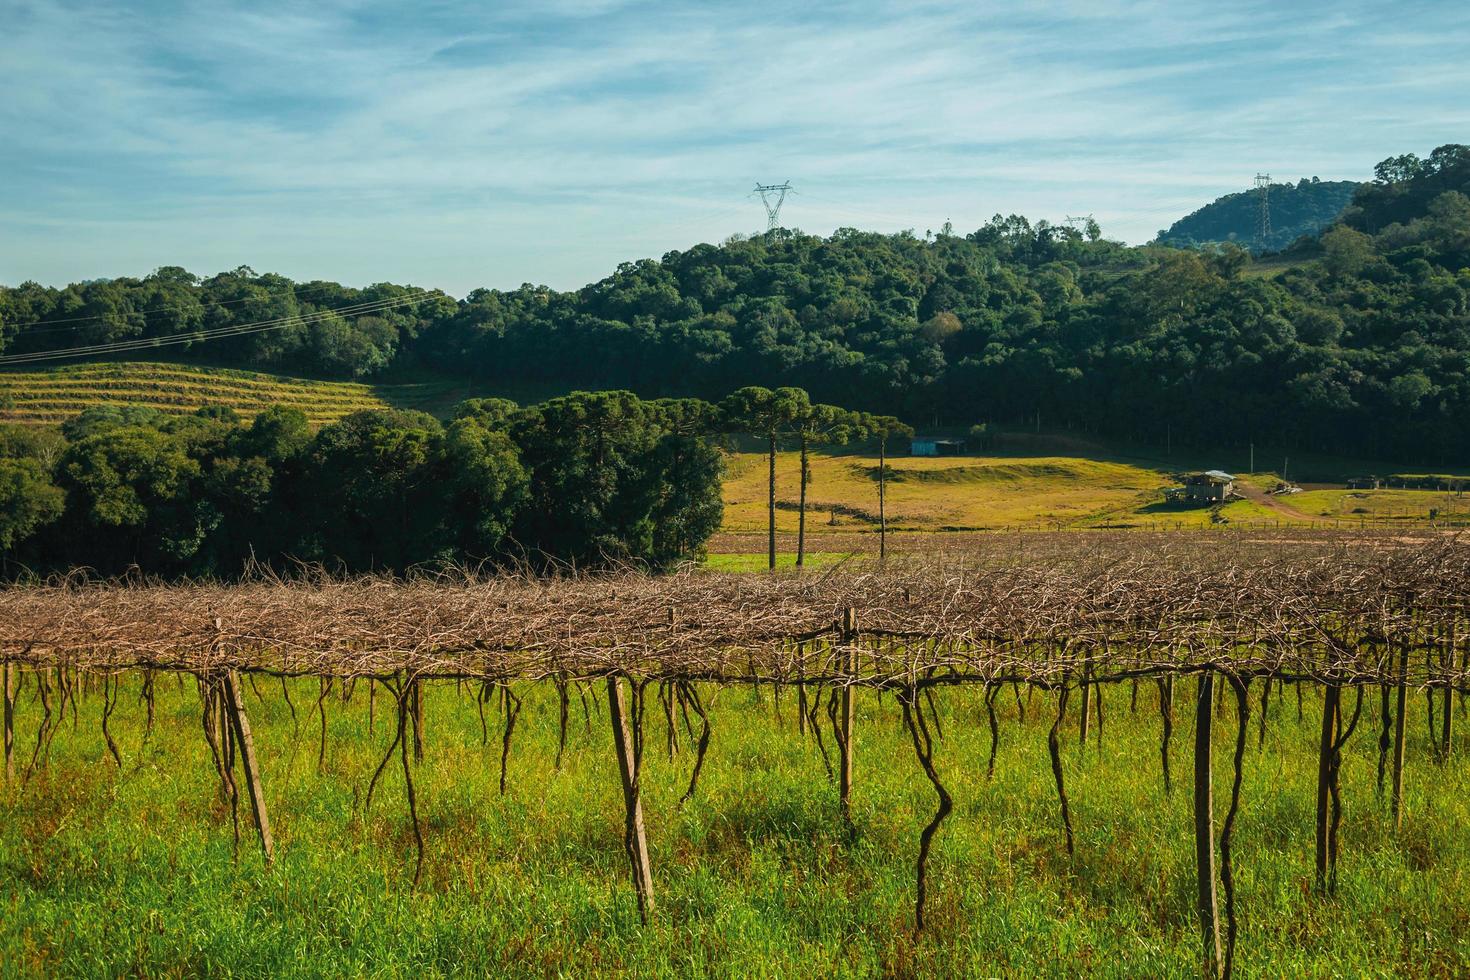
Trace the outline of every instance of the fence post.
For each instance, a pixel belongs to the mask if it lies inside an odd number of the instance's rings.
[[[251,728],[246,712],[237,672],[231,668],[224,675],[227,709],[229,720],[240,748],[246,779],[248,793],[266,864],[270,865],[273,860],[274,844],[264,797],[263,785]]]
[[[1440,757],[1442,762],[1447,762],[1451,756],[1453,737],[1453,684],[1452,679],[1455,674],[1458,659],[1456,622],[1453,618],[1449,624],[1445,657],[1445,683],[1442,700],[1442,729],[1440,735]]]
[[[1212,732],[1214,679],[1212,670],[1201,674],[1196,706],[1194,760],[1194,822],[1197,875],[1197,903],[1204,949],[1205,975],[1212,978],[1219,976],[1221,963],[1221,945],[1217,896],[1213,809],[1212,764]]]
[[[15,666],[7,659],[3,667],[3,745],[6,781],[10,782],[14,777],[13,751],[14,747],[14,710],[16,697]]]
[[[844,821],[851,825],[851,797],[854,744],[854,720],[853,681],[857,671],[857,655],[855,647],[858,635],[857,613],[853,607],[845,607],[839,641],[842,646],[841,669],[846,681],[842,687],[839,724],[841,729],[839,743],[840,758],[839,777],[840,807]]]
[[[1409,650],[1409,642],[1406,638],[1401,644],[1396,700],[1396,715],[1394,724],[1393,771],[1391,801],[1391,808],[1394,827],[1396,831],[1400,828],[1402,817],[1403,781],[1405,758],[1405,723]]]
[[[424,724],[424,703],[422,678],[416,675],[410,682],[412,686],[411,706],[413,725],[412,739],[414,757],[415,761],[422,761],[424,752],[423,732]]]
[[[1333,751],[1340,699],[1340,687],[1334,682],[1329,682],[1324,686],[1322,723],[1319,750],[1319,767],[1316,806],[1316,840],[1315,867],[1317,892],[1327,895],[1329,887],[1329,809],[1332,777]]]
[[[607,677],[609,711],[625,807],[625,849],[629,858],[641,921],[646,924],[654,909],[651,872],[641,800],[640,772],[641,754],[640,747],[630,728],[622,678],[616,674]]]
[[[1088,652],[1084,649],[1084,663],[1081,687],[1081,712],[1079,736],[1079,746],[1085,748],[1089,732],[1089,716],[1091,708],[1091,667]]]

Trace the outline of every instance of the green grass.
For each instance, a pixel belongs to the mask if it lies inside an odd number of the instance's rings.
[[[1347,520],[1405,521],[1410,522],[1427,520],[1432,510],[1439,520],[1463,521],[1470,516],[1470,497],[1437,491],[1386,489],[1370,490],[1320,490],[1308,491],[1286,498],[1290,504],[1305,512]]]
[[[649,701],[644,781],[658,910],[652,925],[641,928],[626,876],[617,781],[606,717],[592,704],[590,730],[574,693],[567,756],[556,771],[556,701],[550,687],[527,689],[504,797],[497,795],[497,718],[489,705],[490,745],[483,747],[473,696],[439,684],[427,694],[427,755],[415,772],[428,855],[420,888],[411,887],[413,845],[396,758],[366,816],[360,798],[389,734],[387,698],[379,697],[376,736],[367,737],[367,691],[360,684],[350,705],[329,697],[326,766],[317,773],[316,682],[294,682],[299,736],[273,680],[246,697],[257,734],[279,854],[268,873],[248,836],[233,860],[228,811],[218,803],[193,686],[159,678],[157,727],[145,744],[137,676],[128,678],[111,726],[124,756],[120,772],[102,747],[97,693],[58,732],[49,767],[0,792],[0,975],[338,975],[1053,976],[1194,976],[1196,968],[1188,751],[1190,683],[1180,682],[1173,797],[1161,789],[1152,687],[1130,717],[1126,687],[1108,690],[1102,745],[1077,746],[1074,716],[1066,725],[1065,765],[1078,845],[1075,860],[1066,858],[1045,751],[1048,698],[1038,694],[1023,725],[1006,690],[995,780],[985,780],[986,726],[976,693],[939,693],[944,729],[935,762],[957,801],[931,855],[930,930],[914,935],[912,866],[919,831],[935,805],[891,700],[859,695],[854,841],[848,842],[815,745],[795,732],[791,691],[782,698],[783,723],[747,689],[723,689],[714,700],[711,752],[694,801],[677,807],[692,762],[687,747],[670,763],[657,702]],[[1427,759],[1422,699],[1413,699],[1405,823],[1397,838],[1374,793],[1376,696],[1345,755],[1339,893],[1331,900],[1311,896],[1317,696],[1309,691],[1302,723],[1291,693],[1274,704],[1265,752],[1250,743],[1235,845],[1241,976],[1450,976],[1470,971],[1469,769],[1463,752],[1441,769]],[[1217,725],[1217,795],[1227,795],[1231,712]],[[21,698],[20,749],[28,759],[38,711],[30,686]]]

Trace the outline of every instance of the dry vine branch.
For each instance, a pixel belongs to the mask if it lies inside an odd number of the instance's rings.
[[[319,678],[319,768],[325,765],[326,693],[340,679],[345,698],[356,679],[369,680],[369,733],[373,730],[377,683],[394,694],[396,733],[370,779],[363,812],[395,751],[399,753],[417,848],[416,884],[425,854],[409,754],[423,754],[423,683],[432,680],[478,683],[483,742],[489,742],[483,703],[498,689],[502,713],[501,792],[520,703],[510,686],[547,680],[559,691],[557,764],[565,750],[570,685],[576,684],[590,733],[589,692],[606,683],[627,807],[627,846],[642,915],[652,912],[652,889],[639,798],[645,692],[657,684],[670,756],[677,749],[675,702],[691,740],[699,718],[698,749],[684,803],[695,791],[712,730],[698,685],[771,685],[778,718],[781,686],[796,684],[799,730],[811,729],[850,826],[853,702],[861,688],[897,695],[921,765],[944,804],[921,841],[920,888],[929,841],[950,805],[932,767],[932,739],[940,736],[935,687],[982,685],[991,738],[987,777],[993,774],[999,735],[994,704],[1002,686],[1010,683],[1023,723],[1035,691],[1057,691],[1057,712],[1047,739],[1069,855],[1074,843],[1058,738],[1072,685],[1081,684],[1083,730],[1101,740],[1104,684],[1156,680],[1162,725],[1160,756],[1165,791],[1170,791],[1175,677],[1211,673],[1226,677],[1237,693],[1235,780],[1220,843],[1227,916],[1226,971],[1233,964],[1234,889],[1230,855],[1248,708],[1243,695],[1252,678],[1264,678],[1258,743],[1264,743],[1271,682],[1296,688],[1299,719],[1306,687],[1325,686],[1318,810],[1318,881],[1328,891],[1336,870],[1341,751],[1359,719],[1364,685],[1380,685],[1380,787],[1393,749],[1393,818],[1402,817],[1405,699],[1412,688],[1440,712],[1430,740],[1443,756],[1452,742],[1453,695],[1470,691],[1470,659],[1459,654],[1462,621],[1470,617],[1470,547],[1456,537],[1351,534],[1315,536],[1054,535],[1015,550],[1003,539],[929,560],[845,565],[821,576],[680,574],[654,578],[630,571],[554,578],[452,576],[273,579],[236,584],[90,581],[79,575],[36,586],[0,588],[0,659],[6,666],[6,755],[9,763],[17,696],[29,678],[40,714],[27,778],[44,763],[59,723],[101,676],[103,735],[116,762],[121,759],[109,727],[123,671],[142,669],[150,715],[155,671],[200,677],[205,729],[226,798],[239,799],[232,777],[239,723],[236,678],[277,677],[296,732],[300,725],[287,678]],[[824,696],[839,758],[834,768],[819,723]],[[1350,721],[1342,719],[1342,687],[1358,692]]]

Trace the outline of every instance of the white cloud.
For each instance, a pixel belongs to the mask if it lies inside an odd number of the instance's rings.
[[[1107,2],[1012,5],[864,3],[797,15],[780,6],[728,8],[568,0],[486,13],[471,5],[206,6],[185,14],[114,8],[98,13],[44,0],[29,4],[0,49],[0,115],[9,146],[0,156],[12,178],[0,191],[0,219],[25,231],[0,241],[0,282],[31,276],[52,282],[175,262],[207,271],[244,262],[293,275],[416,279],[462,292],[477,284],[514,285],[527,278],[567,287],[606,273],[620,260],[760,226],[761,212],[745,195],[754,180],[791,178],[800,190],[785,214],[810,232],[850,223],[882,228],[973,227],[994,212],[1097,213],[1109,233],[1138,241],[1218,194],[1243,187],[1258,168],[1283,176],[1364,176],[1381,157],[1454,139],[1470,121],[1461,93],[1470,75],[1458,53],[1470,31],[1458,8],[1417,7],[1388,23],[1371,9]]]

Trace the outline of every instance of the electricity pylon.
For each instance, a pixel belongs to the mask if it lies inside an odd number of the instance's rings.
[[[779,213],[786,195],[792,188],[788,180],[779,185],[756,185],[754,192],[760,196],[768,217],[767,231],[774,230],[779,227]],[[774,195],[774,203],[771,202]]]
[[[1264,250],[1268,238],[1271,232],[1269,205],[1269,191],[1271,178],[1269,174],[1258,173],[1255,178],[1254,184],[1258,199],[1258,206],[1256,236],[1256,243],[1258,248]]]

